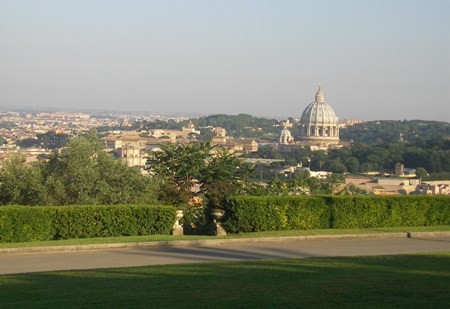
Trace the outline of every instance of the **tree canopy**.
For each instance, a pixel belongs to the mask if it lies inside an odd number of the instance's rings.
[[[141,177],[139,170],[127,167],[123,162],[114,159],[100,148],[95,134],[73,138],[68,144],[66,149],[58,153],[53,154],[47,161],[43,161],[33,165],[28,165],[20,158],[15,158],[5,163],[0,172],[0,204],[43,205],[68,205],[81,204],[85,205],[98,204],[142,204],[153,203],[157,200],[154,191],[154,184],[150,178]]]
[[[217,185],[223,189],[227,188],[228,193],[235,193],[241,188],[243,181],[247,178],[246,169],[236,157],[225,149],[211,146],[209,142],[163,144],[160,151],[154,153],[152,159],[153,163],[151,169],[156,178],[162,182],[166,189],[173,189],[167,198],[171,198],[173,202],[184,203],[188,203],[192,201],[194,197],[202,195],[207,198],[209,202],[217,202],[214,195],[219,193],[216,189]]]

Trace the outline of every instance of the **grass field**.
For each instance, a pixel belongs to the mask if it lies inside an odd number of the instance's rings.
[[[274,231],[234,234],[230,234],[225,237],[226,239],[237,238],[260,237],[304,236],[305,235],[327,235],[350,234],[392,233],[395,232],[416,232],[439,231],[450,231],[450,225],[443,226],[404,227],[392,227],[361,229],[333,229],[311,230],[296,230]],[[15,243],[0,243],[0,248],[36,247],[49,246],[85,245],[92,244],[117,243],[145,242],[154,241],[187,240],[214,239],[218,238],[214,236],[202,236],[186,235],[182,236],[162,235],[147,235],[145,236],[132,236],[97,238],[75,239],[31,242]]]
[[[268,261],[222,262],[113,269],[40,273],[0,276],[0,308],[378,308],[448,308],[450,303],[450,253],[366,257],[320,258]]]

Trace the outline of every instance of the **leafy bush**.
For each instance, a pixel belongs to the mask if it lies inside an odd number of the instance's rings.
[[[389,227],[411,226],[444,225],[450,224],[450,196],[397,196],[393,197],[375,196],[317,196],[313,197],[297,196],[236,196],[228,199],[223,225],[231,233],[246,232],[297,229],[354,228]]]
[[[248,232],[293,229],[316,229],[327,228],[329,225],[329,210],[323,198],[317,197],[312,198],[303,196],[235,196],[228,200],[224,221],[224,227],[231,232]]]
[[[56,238],[60,239],[79,238],[105,237],[156,234],[169,234],[171,228],[174,222],[175,208],[168,206],[137,206],[121,205],[119,206],[73,206],[57,207],[55,219]]]
[[[51,209],[43,207],[4,206],[6,207],[0,207],[0,242],[16,242],[35,241],[52,239],[55,232],[53,225],[54,213]]]
[[[288,229],[298,230],[317,229],[324,229],[329,227],[330,223],[330,210],[326,203],[326,199],[319,197],[302,197],[292,198],[291,196],[289,206],[287,210],[288,225]]]
[[[56,206],[40,207],[14,206],[0,207],[0,242],[21,242],[43,240],[100,237],[161,234],[169,234],[172,226],[175,221],[175,208],[171,206],[149,206],[118,205],[114,206]]]
[[[333,228],[360,228],[379,227],[386,226],[389,220],[389,204],[394,199],[390,199],[375,197],[350,197],[333,197],[331,207],[333,215]]]
[[[271,215],[275,210],[267,207],[267,203],[268,197],[244,196],[237,196],[228,200],[228,204],[225,211],[224,224],[225,229],[233,233],[244,232],[252,232],[259,231],[276,230],[277,226],[269,223]]]
[[[450,224],[450,197],[446,196],[394,196],[390,197],[376,196],[357,196],[355,197],[333,197],[331,206],[333,215],[332,228],[359,228],[382,227],[419,226],[446,224]]]

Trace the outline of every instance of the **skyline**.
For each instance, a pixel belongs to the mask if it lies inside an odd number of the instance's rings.
[[[153,112],[163,114],[249,114],[262,117],[299,118],[305,107],[313,101],[319,83],[323,88],[326,102],[331,105],[340,119],[347,118],[366,120],[433,120],[450,122],[450,2],[442,0],[424,1],[317,1],[170,1],[18,1],[0,0],[0,106],[56,107],[70,109],[93,109]]]

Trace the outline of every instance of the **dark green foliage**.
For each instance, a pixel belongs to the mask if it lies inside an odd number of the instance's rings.
[[[163,234],[169,234],[171,228],[175,220],[174,218],[175,208],[168,206],[141,206],[118,205],[114,206],[76,206],[56,207],[55,229],[57,230],[56,238],[60,239],[83,238],[102,237],[121,236]]]
[[[431,181],[442,180],[449,180],[450,178],[450,172],[444,172],[442,173],[436,173],[423,178],[423,180]]]
[[[97,206],[56,206],[38,207],[16,206],[6,206],[0,208],[0,242],[21,242],[43,240],[103,237],[162,234],[169,234],[172,226],[175,221],[175,208],[171,206],[141,206],[131,205]]]
[[[259,118],[246,114],[230,115],[218,114],[189,120],[197,127],[206,127],[210,126],[215,127],[222,127],[226,129],[229,136],[236,137],[240,137],[259,138],[273,135],[277,139],[279,136],[280,128],[273,126],[278,122],[274,119]]]
[[[411,226],[444,225],[450,224],[450,196],[402,196],[390,197],[368,196],[317,196],[313,197],[301,196],[235,196],[228,200],[224,225],[232,233],[297,229],[356,228],[394,227]]]
[[[208,233],[211,227],[212,218],[208,218],[211,208],[222,208],[227,196],[241,193],[248,178],[248,168],[235,156],[224,149],[211,146],[209,142],[199,142],[195,143],[162,144],[161,151],[154,153],[152,169],[156,178],[161,182],[158,200],[164,203],[179,206],[185,213],[183,218],[185,233],[189,234]]]
[[[277,205],[277,203],[271,203],[277,197],[269,197],[265,198],[257,197],[250,197],[247,199],[242,196],[236,199],[235,203],[231,203],[232,207],[230,210],[231,214],[238,223],[238,231],[234,226],[229,224],[231,221],[224,225],[234,232],[243,231],[251,232],[275,230],[279,230],[286,229],[286,225],[287,221],[285,217],[287,205]]]
[[[40,167],[32,167],[25,164],[24,158],[19,157],[15,157],[10,160],[5,162],[0,171],[0,204],[9,204],[16,205],[18,204],[37,205],[41,203],[46,203],[46,191]]]
[[[401,196],[389,197],[359,196],[357,197],[334,197],[330,199],[332,202],[333,228],[360,228],[383,227],[416,226],[423,226],[439,224],[450,224],[450,197],[446,196]]]
[[[75,138],[70,141],[67,148],[63,151],[49,156],[49,160],[28,166],[23,159],[18,157],[5,162],[0,171],[0,204],[21,205],[82,205],[141,204],[145,205],[152,204],[156,201],[156,183],[149,177],[143,177],[138,170],[127,166],[119,160],[115,160],[105,152],[101,148],[97,141],[97,136],[93,132],[89,135]]]
[[[212,229],[212,219],[210,215],[210,210],[206,205],[198,204],[185,204],[183,205],[178,205],[177,208],[183,211],[183,217],[181,221],[183,225],[184,233],[186,235],[212,235],[214,231]]]
[[[421,167],[430,173],[441,173],[450,171],[450,142],[447,137],[450,135],[450,124],[445,122],[415,120],[411,121],[376,121],[363,123],[348,127],[341,130],[341,139],[346,140],[352,140],[355,142],[349,150],[345,150],[347,153],[347,160],[344,156],[342,161],[351,172],[355,172],[354,166],[352,167],[349,160],[351,158],[356,158],[361,164],[360,171],[375,170],[393,170],[394,163],[399,162],[404,163],[406,167],[415,168]],[[330,153],[329,160],[336,160],[341,150],[337,150],[335,154]]]
[[[230,232],[251,232],[277,230],[300,229],[320,229],[329,227],[329,210],[323,198],[319,197],[293,196],[236,196],[229,199],[224,225]]]
[[[55,232],[53,224],[54,216],[55,212],[48,207],[33,207],[11,206],[0,207],[0,242],[21,242],[47,240],[52,239]]]
[[[330,222],[330,211],[326,204],[325,198],[317,197],[289,197],[289,205],[287,211],[288,229],[296,230],[325,229],[329,227]]]
[[[434,178],[433,174],[440,173],[439,179],[449,179],[447,174],[450,170],[450,140],[446,137],[450,136],[450,124],[445,122],[413,120],[414,121],[376,121],[363,123],[341,129],[340,139],[352,142],[351,146],[338,149],[332,149],[327,152],[321,151],[311,151],[308,147],[296,149],[292,146],[289,152],[280,152],[273,148],[267,147],[261,147],[257,153],[248,154],[245,156],[273,159],[284,159],[286,163],[291,165],[302,162],[304,166],[308,166],[313,170],[324,170],[336,173],[358,173],[370,171],[382,171],[393,172],[395,163],[400,162],[411,168],[423,168]],[[278,131],[277,136],[282,131],[277,127]]]
[[[36,147],[50,149],[54,149],[66,146],[69,139],[68,135],[54,132],[56,131],[49,131],[44,134],[36,134],[36,138],[28,138],[21,140],[16,140],[16,144],[22,148]]]
[[[377,227],[386,226],[388,216],[387,210],[389,206],[389,202],[393,202],[395,200],[393,199],[388,200],[384,198],[372,197],[363,197],[359,198],[350,196],[344,196],[340,197],[335,197],[328,200],[332,202],[331,206],[333,217],[333,227],[336,228]],[[393,226],[389,224],[387,226]]]
[[[385,120],[387,121],[372,121],[354,125],[340,130],[341,139],[348,140],[352,140],[356,142],[362,142],[368,144],[375,144],[396,142],[402,139],[406,141],[425,141],[437,136],[450,136],[450,124],[445,122],[419,120],[401,121]]]

